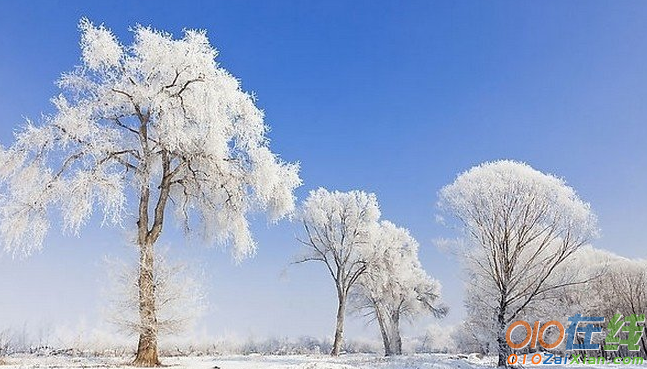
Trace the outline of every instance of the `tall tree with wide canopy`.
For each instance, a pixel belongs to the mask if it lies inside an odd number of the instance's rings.
[[[0,234],[6,250],[12,253],[29,253],[40,248],[50,225],[49,209],[60,208],[63,229],[76,234],[97,208],[103,215],[103,222],[117,225],[132,218],[137,230],[136,242],[140,251],[139,291],[141,328],[135,366],[158,366],[156,306],[154,288],[154,246],[162,231],[167,214],[171,210],[186,232],[199,232],[207,241],[231,242],[234,257],[239,260],[254,253],[255,248],[246,217],[252,211],[266,211],[273,222],[293,212],[295,199],[292,191],[300,184],[297,165],[284,162],[269,149],[264,113],[256,107],[253,96],[241,90],[240,82],[216,63],[217,51],[211,46],[204,31],[187,30],[181,39],[174,39],[170,34],[141,26],[133,27],[134,41],[128,46],[121,44],[110,30],[82,18],[80,23],[82,64],[58,80],[62,93],[52,99],[56,112],[37,125],[29,122],[16,134],[15,143],[7,149],[0,149]]]
[[[493,320],[497,334],[498,366],[506,366],[509,349],[505,338],[506,326],[517,318],[532,303],[561,288],[582,282],[569,279],[552,278],[561,265],[568,261],[578,249],[597,234],[597,221],[588,204],[579,199],[574,190],[561,179],[540,172],[523,163],[507,160],[481,164],[459,175],[453,183],[446,186],[440,191],[440,207],[457,218],[462,229],[472,248],[464,254],[470,274],[469,282],[476,289],[487,289],[489,298],[479,300],[496,315]]]

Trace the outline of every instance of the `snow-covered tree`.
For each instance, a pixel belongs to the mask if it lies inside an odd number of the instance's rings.
[[[298,219],[303,225],[305,235],[298,240],[304,245],[303,254],[299,256],[297,263],[312,261],[323,262],[335,283],[338,301],[336,320],[335,336],[331,355],[339,355],[343,338],[344,320],[349,293],[351,289],[366,270],[369,262],[367,249],[371,249],[376,232],[379,228],[378,220],[380,216],[379,206],[375,195],[360,191],[340,192],[336,191],[330,192],[325,189],[321,188],[310,192],[309,196],[303,203],[298,213]]]
[[[588,284],[568,287],[563,297],[560,305],[563,310],[562,316],[571,316],[578,313],[588,316],[602,316],[606,318],[605,322],[601,324],[604,333],[597,338],[601,341],[606,335],[609,321],[615,314],[620,313],[624,318],[633,314],[642,315],[647,311],[647,263],[641,259],[630,259],[602,250],[588,246],[580,249],[569,262],[569,267],[584,275],[592,277]],[[606,351],[602,348],[597,354],[608,358],[639,355],[647,359],[647,337],[643,334],[639,341],[639,352],[629,352],[626,346],[620,346],[618,351]],[[588,356],[594,354],[587,351]]]
[[[424,314],[431,314],[439,318],[446,314],[447,310],[443,304],[439,303],[440,295],[440,283],[428,275],[422,267],[418,258],[418,243],[410,234],[407,229],[401,228],[388,221],[382,221],[373,241],[373,247],[367,250],[371,254],[365,273],[359,278],[359,282],[352,295],[355,307],[361,311],[372,320],[377,321],[384,344],[385,356],[402,354],[402,342],[400,332],[400,324],[402,318],[410,321]]]
[[[551,279],[556,269],[571,257],[580,247],[597,234],[596,218],[590,209],[563,180],[540,172],[525,164],[513,161],[504,160],[481,164],[459,175],[454,182],[440,190],[440,207],[458,219],[466,237],[473,247],[464,254],[470,275],[468,280],[472,288],[481,290],[480,299],[474,302],[492,314],[499,356],[498,366],[506,366],[506,360],[509,350],[505,338],[506,326],[513,321],[534,301],[539,300],[556,290],[580,281]]]
[[[615,291],[605,287],[613,272],[608,266],[615,256],[608,252],[585,245],[572,254],[567,260],[558,266],[547,280],[547,284],[564,286],[546,292],[526,305],[518,314],[516,320],[524,320],[530,322],[538,321],[542,324],[551,320],[559,320],[566,328],[568,324],[567,318],[577,314],[588,316],[597,316],[604,315],[606,310],[602,307],[611,304],[614,310],[618,305],[611,296]],[[496,343],[498,333],[496,321],[496,305],[491,302],[495,300],[497,293],[490,279],[483,279],[478,283],[468,283],[465,293],[466,319],[454,337],[456,347],[470,352],[495,353],[499,350]],[[545,342],[553,342],[556,338],[557,330],[549,329],[545,333]],[[518,332],[520,336],[515,342],[523,340],[524,330],[514,331],[513,338]],[[481,278],[479,274],[468,270],[468,278]],[[532,348],[526,347],[519,352],[530,352]],[[564,350],[564,343],[556,348],[556,350]],[[465,261],[468,266],[471,262]]]
[[[63,230],[77,234],[96,209],[103,214],[103,224],[119,225],[133,216],[137,227],[136,242],[140,250],[139,307],[142,329],[134,365],[158,366],[156,305],[154,289],[154,246],[162,231],[169,207],[186,232],[198,231],[206,241],[231,242],[234,257],[239,260],[254,253],[255,247],[246,218],[251,211],[266,211],[273,222],[294,211],[293,191],[300,183],[297,165],[284,162],[269,149],[264,113],[255,106],[254,97],[241,89],[240,82],[216,62],[217,51],[211,46],[204,31],[186,30],[182,38],[174,39],[170,34],[141,26],[134,27],[134,42],[123,46],[110,30],[82,18],[80,23],[82,59],[79,67],[62,75],[58,83],[63,92],[52,100],[57,111],[38,125],[28,122],[16,135],[14,145],[0,151],[0,234],[5,250],[15,254],[28,253],[40,248],[50,225],[49,209],[60,209]]]

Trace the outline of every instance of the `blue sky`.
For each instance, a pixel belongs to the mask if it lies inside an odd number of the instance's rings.
[[[647,220],[647,26],[647,3],[635,1],[593,1],[509,2],[489,1],[351,2],[277,1],[133,2],[3,2],[0,23],[0,143],[10,145],[12,132],[27,117],[35,119],[52,109],[48,99],[58,92],[52,81],[79,62],[77,22],[83,15],[112,29],[126,43],[130,42],[129,27],[140,22],[179,35],[184,27],[206,29],[213,44],[220,50],[219,62],[241,80],[245,89],[255,92],[271,126],[272,148],[289,161],[301,161],[304,184],[297,192],[300,199],[319,186],[341,190],[360,189],[376,192],[385,218],[410,229],[421,245],[421,259],[428,272],[443,282],[445,298],[453,310],[443,324],[454,324],[463,316],[459,266],[451,255],[435,248],[433,239],[457,235],[434,221],[437,191],[464,170],[483,161],[508,158],[526,161],[537,169],[564,177],[597,212],[603,236],[593,244],[628,257],[646,257],[643,231]],[[333,286],[321,265],[288,266],[298,247],[293,237],[298,228],[286,222],[270,227],[260,215],[254,222],[259,255],[237,266],[225,252],[184,241],[173,227],[166,228],[165,242],[171,246],[173,258],[192,262],[204,271],[211,308],[200,324],[211,335],[231,334],[241,337],[275,335],[332,335],[335,306]],[[99,292],[104,284],[103,255],[132,256],[123,239],[125,231],[90,226],[77,239],[53,232],[42,252],[22,261],[0,256],[0,329],[4,326],[51,326],[97,320],[103,303]],[[350,318],[348,337],[375,336],[374,328]]]

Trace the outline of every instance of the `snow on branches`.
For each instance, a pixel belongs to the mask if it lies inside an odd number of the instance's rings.
[[[379,225],[373,246],[369,253],[367,268],[360,278],[358,285],[351,296],[355,308],[373,320],[377,321],[383,340],[386,355],[402,354],[402,343],[400,333],[400,324],[401,318],[412,320],[417,317],[426,314],[431,314],[440,318],[447,314],[447,308],[439,302],[441,295],[441,286],[439,282],[428,275],[423,268],[418,258],[418,242],[412,237],[407,229],[398,227],[389,221],[382,221]]]
[[[505,327],[533,304],[549,296],[557,290],[579,282],[570,278],[556,278],[561,267],[581,247],[598,234],[596,219],[588,204],[579,199],[574,190],[561,179],[540,172],[523,163],[505,160],[481,164],[459,175],[453,183],[446,186],[440,191],[440,207],[457,218],[467,239],[473,247],[465,251],[464,258],[469,274],[468,303],[475,303],[470,309],[488,311],[486,317],[495,317],[494,330],[498,334],[499,366],[504,366],[508,347],[505,341]]]
[[[175,210],[174,214],[188,232],[198,225],[202,235],[209,241],[232,241],[234,256],[239,259],[252,254],[256,248],[245,216],[252,211],[266,211],[271,221],[279,219],[295,210],[293,191],[300,183],[297,164],[285,162],[269,149],[264,113],[256,107],[252,95],[242,90],[239,81],[216,63],[217,51],[211,46],[204,31],[187,30],[181,39],[174,39],[170,34],[141,26],[134,27],[134,43],[123,46],[110,30],[82,18],[80,24],[82,57],[80,66],[62,75],[58,82],[62,92],[51,100],[57,110],[40,124],[28,123],[17,132],[14,145],[0,150],[3,165],[0,169],[0,229],[5,249],[14,253],[28,253],[39,248],[50,225],[48,209],[60,209],[64,229],[76,234],[97,208],[104,214],[104,223],[121,224],[125,216],[133,214],[147,221],[148,242],[156,240],[160,233],[167,199]],[[131,204],[132,194],[139,200]]]
[[[400,316],[411,319],[426,312],[442,317],[446,312],[445,306],[435,304],[440,296],[440,284],[425,273],[418,259],[418,244],[406,229],[400,228],[387,221],[380,222],[380,212],[376,196],[362,191],[338,192],[320,188],[310,193],[298,213],[298,219],[303,225],[306,236],[299,240],[304,246],[303,253],[297,262],[316,261],[324,263],[335,284],[338,299],[337,322],[332,354],[338,355],[342,341],[345,311],[350,298],[358,309],[368,311],[379,323],[387,355],[401,353],[401,343],[399,331]]]

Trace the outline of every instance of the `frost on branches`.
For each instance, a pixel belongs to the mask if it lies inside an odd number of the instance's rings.
[[[359,279],[359,283],[352,295],[355,307],[373,320],[377,321],[383,341],[386,356],[402,354],[402,342],[400,334],[400,324],[401,318],[411,320],[425,314],[432,314],[437,317],[443,317],[447,312],[447,308],[443,304],[439,304],[441,287],[439,282],[428,275],[422,267],[418,258],[418,243],[410,234],[407,229],[397,227],[393,223],[386,221],[381,221],[376,234],[370,255],[366,270]]]
[[[230,242],[234,257],[239,260],[254,253],[255,247],[246,218],[251,211],[266,211],[273,222],[294,211],[294,189],[299,186],[298,165],[284,162],[270,150],[263,114],[255,105],[253,96],[241,90],[240,82],[215,62],[217,51],[211,46],[204,31],[187,30],[181,39],[174,39],[170,34],[141,26],[134,27],[134,42],[130,45],[122,45],[110,30],[82,18],[80,23],[82,64],[58,80],[62,93],[52,99],[57,112],[38,124],[29,122],[17,133],[12,147],[0,150],[0,234],[6,250],[14,254],[27,254],[40,248],[50,225],[48,210],[59,209],[64,230],[77,234],[96,208],[103,214],[103,223],[119,225],[132,214],[137,220],[137,243],[141,250],[140,293],[142,318],[149,327],[155,320],[153,285],[153,246],[161,233],[168,204],[186,232],[197,231],[208,242]],[[155,329],[141,335],[136,365],[158,365]]]
[[[305,235],[300,240],[304,247],[304,252],[297,262],[316,261],[323,262],[335,283],[338,300],[337,316],[334,343],[331,355],[339,355],[343,338],[344,320],[349,293],[367,267],[368,261],[366,257],[369,253],[377,229],[380,212],[376,196],[362,191],[338,192],[330,192],[325,189],[321,188],[311,192],[298,213],[298,219],[304,227]]]
[[[338,300],[336,327],[332,355],[340,354],[343,337],[345,311],[349,302],[357,309],[377,320],[383,339],[386,355],[401,354],[400,319],[412,319],[424,313],[431,313],[441,318],[446,312],[446,308],[438,302],[440,295],[440,284],[425,273],[418,259],[418,244],[406,229],[400,228],[387,221],[380,222],[380,212],[376,196],[362,191],[341,192],[320,189],[311,192],[298,213],[298,218],[304,227],[305,235],[300,240],[305,247],[297,262],[316,261],[324,263],[335,284]]]
[[[647,311],[647,268],[645,260],[624,258],[605,250],[597,249],[589,245],[585,245],[577,250],[568,260],[556,268],[551,283],[562,282],[571,282],[562,288],[552,290],[532,302],[520,312],[517,319],[531,322],[538,321],[542,324],[551,320],[559,320],[566,328],[569,323],[567,319],[576,314],[587,316],[602,316],[606,318],[600,325],[604,330],[593,338],[595,343],[603,342],[607,334],[609,319],[617,313],[621,313],[625,316],[633,314],[640,315]],[[458,348],[471,352],[480,351],[486,354],[498,351],[494,344],[497,336],[494,304],[488,304],[487,298],[492,298],[491,288],[476,288],[476,285],[469,285],[466,293],[467,319],[456,332],[455,339]],[[639,351],[629,351],[627,346],[620,346],[617,351],[604,350],[604,344],[597,350],[587,350],[586,355],[605,357],[609,360],[616,357],[635,356],[647,357],[647,338],[643,335],[639,341]],[[547,330],[544,338],[547,343],[557,341],[560,331]],[[516,333],[523,337],[524,331],[513,332],[513,341],[520,342],[524,337],[514,338]],[[555,349],[565,351],[565,341]]]
[[[458,176],[453,183],[443,188],[440,193],[440,207],[458,219],[466,237],[473,247],[465,251],[464,256],[469,275],[468,297],[473,296],[470,309],[477,309],[489,315],[496,333],[499,356],[499,366],[505,366],[507,354],[509,349],[505,341],[505,328],[534,303],[574,283],[583,283],[559,275],[558,270],[583,245],[597,234],[596,218],[587,203],[580,200],[573,189],[565,184],[563,180],[537,171],[525,164],[512,161],[497,161],[479,165]]]
[[[566,317],[579,313],[588,316],[602,316],[606,318],[601,325],[603,329],[602,340],[607,335],[611,318],[620,312],[625,318],[633,314],[639,316],[647,312],[647,264],[644,259],[630,259],[616,255],[608,251],[586,246],[579,250],[569,262],[572,268],[577,270],[581,274],[592,276],[591,281],[583,285],[571,286],[561,301],[564,309],[568,309],[565,313]],[[643,333],[638,343],[638,351],[630,351],[626,345],[620,345],[617,350],[605,350],[603,344],[597,352],[587,352],[588,355],[606,356],[608,358],[632,356],[647,357],[647,338]]]

